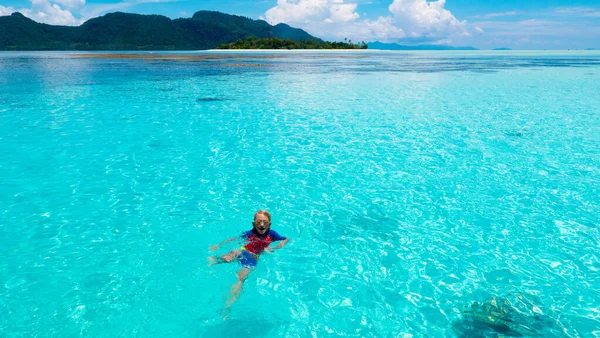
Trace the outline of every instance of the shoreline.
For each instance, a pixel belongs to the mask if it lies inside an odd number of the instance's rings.
[[[75,53],[71,56],[78,58],[116,59],[132,59],[155,60],[170,60],[193,61],[213,61],[232,59],[248,59],[248,52],[234,53],[225,53],[215,50],[216,53],[197,52],[193,51],[189,52],[174,52],[170,53],[158,52],[136,52],[104,53],[100,52],[90,53]],[[253,59],[281,59],[290,57],[290,54],[265,52],[267,53],[251,55]],[[364,58],[369,56],[363,55],[313,55],[314,58]]]
[[[304,52],[319,53],[346,53],[350,52],[357,53],[377,53],[381,52],[388,53],[487,53],[507,54],[528,53],[534,53],[553,54],[557,53],[582,54],[593,54],[600,53],[600,50],[489,50],[485,49],[473,50],[420,50],[416,49],[398,50],[372,49],[209,49],[203,50],[198,50],[0,50],[0,53],[75,53],[104,54],[112,53],[115,54],[159,54],[157,53],[169,54],[180,53],[178,54],[203,53],[237,53],[241,52],[248,53],[259,53],[263,52],[276,53],[300,53]]]

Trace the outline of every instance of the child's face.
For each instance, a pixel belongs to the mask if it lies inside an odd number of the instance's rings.
[[[270,221],[266,215],[258,214],[258,216],[257,214],[253,223],[255,230],[261,235],[265,234],[268,230],[270,225]]]

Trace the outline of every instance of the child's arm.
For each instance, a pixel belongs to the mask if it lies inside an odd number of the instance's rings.
[[[282,240],[279,244],[271,248],[272,250],[279,249],[283,247],[288,243],[290,239],[289,238],[285,238],[287,239]]]
[[[289,238],[284,237],[280,235],[276,232],[271,230],[270,234],[274,241],[280,241],[280,243],[274,247],[270,247],[266,248],[267,253],[272,253],[274,250],[279,249],[283,247],[289,242]]]
[[[222,245],[226,243],[235,241],[239,239],[239,237],[231,237],[233,238],[229,238],[223,241],[218,244],[214,245],[209,248],[210,251],[215,251],[219,249],[220,245]]]

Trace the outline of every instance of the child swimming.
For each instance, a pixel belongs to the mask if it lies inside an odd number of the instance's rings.
[[[239,249],[231,251],[225,255],[209,257],[209,266],[222,263],[227,263],[235,261],[239,261],[243,268],[237,273],[238,282],[232,286],[231,297],[227,302],[226,309],[237,299],[242,289],[243,283],[248,275],[256,266],[260,254],[264,252],[271,253],[275,250],[283,247],[288,243],[289,239],[280,235],[276,232],[270,229],[271,223],[271,216],[269,212],[265,210],[260,210],[255,213],[252,230],[244,232],[241,238],[247,243]],[[230,242],[237,241],[240,237],[232,237],[210,247],[209,251],[215,251],[219,249],[220,245]],[[268,246],[274,241],[282,241],[277,245],[273,247]]]

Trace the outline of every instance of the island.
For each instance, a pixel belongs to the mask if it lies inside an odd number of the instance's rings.
[[[295,49],[367,49],[368,45],[364,41],[358,44],[353,44],[350,39],[350,42],[329,42],[318,39],[313,39],[300,41],[296,41],[291,39],[267,38],[260,38],[262,39],[250,37],[227,44],[222,44],[217,47],[217,49],[286,49],[290,50]]]

